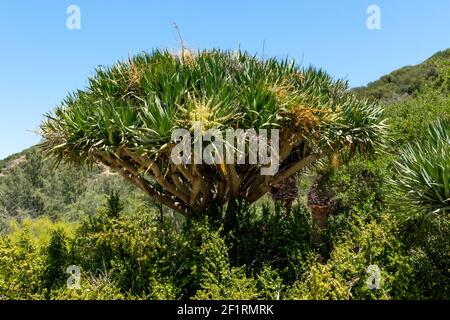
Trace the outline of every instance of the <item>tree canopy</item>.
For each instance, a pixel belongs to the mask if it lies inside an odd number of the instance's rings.
[[[335,80],[323,71],[312,67],[302,68],[294,62],[272,58],[263,60],[247,53],[215,50],[193,53],[184,49],[180,55],[161,50],[139,54],[111,67],[100,67],[90,79],[88,87],[70,94],[54,112],[47,115],[41,126],[45,151],[58,162],[62,161],[75,164],[102,163],[114,169],[157,201],[187,216],[192,212],[203,212],[213,205],[222,205],[241,198],[253,203],[278,184],[321,159],[339,155],[345,159],[355,153],[371,154],[380,148],[384,130],[383,109],[376,104],[357,97],[349,91],[346,81]],[[222,130],[229,128],[280,129],[279,170],[274,176],[264,176],[259,173],[260,165],[215,163],[211,165],[194,163],[177,165],[171,161],[170,156],[175,144],[170,138],[174,129],[183,128],[192,131],[199,122],[202,132],[213,127]]]

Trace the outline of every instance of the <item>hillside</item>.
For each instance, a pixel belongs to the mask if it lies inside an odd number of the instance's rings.
[[[414,66],[406,66],[380,78],[364,87],[355,88],[354,90],[364,96],[389,104],[399,102],[411,97],[415,98],[425,91],[431,89],[436,89],[445,91],[448,93],[450,89],[449,81],[450,73],[450,49],[439,52],[423,62]]]
[[[437,120],[450,117],[450,48],[437,53],[422,63],[414,66],[407,66],[392,72],[371,83],[366,86],[353,89],[359,96],[377,101],[385,105],[385,114],[390,133],[392,152],[396,154],[399,148],[406,143],[420,138],[427,126]]]
[[[52,219],[62,219],[66,221],[79,221],[83,217],[89,216],[95,213],[97,208],[103,204],[106,197],[112,190],[120,191],[124,197],[132,201],[134,197],[139,197],[140,193],[114,174],[104,167],[82,168],[72,168],[63,164],[55,168],[52,162],[47,160],[37,146],[13,155],[4,160],[0,164],[0,233],[7,232],[9,218],[21,220],[28,217],[35,218],[41,216],[46,216]]]
[[[16,166],[22,162],[25,158],[27,152],[28,152],[35,147],[31,147],[33,148],[26,149],[18,153],[14,154],[11,155],[4,159],[0,160],[0,176],[4,176],[5,175],[9,172]]]

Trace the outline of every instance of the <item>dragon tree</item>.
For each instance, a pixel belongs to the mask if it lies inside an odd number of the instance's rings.
[[[334,79],[320,69],[300,67],[294,62],[272,58],[263,60],[244,52],[214,50],[194,53],[184,50],[178,55],[162,50],[156,50],[150,53],[142,53],[110,67],[99,67],[88,82],[87,88],[72,93],[51,113],[47,115],[41,126],[43,138],[42,147],[58,163],[62,161],[78,165],[89,165],[100,163],[113,169],[156,201],[188,217],[195,213],[210,213],[214,207],[229,208],[224,215],[235,216],[236,203],[244,200],[252,204],[267,193],[282,187],[300,172],[321,161],[338,158],[344,160],[357,153],[367,155],[381,147],[384,129],[382,108],[374,103],[357,98],[348,88],[346,81]],[[183,128],[193,132],[199,123],[202,133],[211,128],[225,129],[279,129],[279,169],[274,175],[261,175],[261,164],[206,163],[173,163],[171,153],[176,144],[172,137],[173,129]]]

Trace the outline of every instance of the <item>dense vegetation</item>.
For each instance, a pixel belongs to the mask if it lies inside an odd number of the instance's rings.
[[[103,166],[87,168],[62,165],[55,169],[37,146],[1,162],[0,191],[1,236],[0,241],[0,298],[7,299],[358,299],[448,299],[450,295],[450,225],[449,218],[450,160],[449,156],[450,80],[450,50],[436,55],[422,64],[397,71],[364,88],[355,89],[355,94],[377,100],[384,105],[388,134],[387,150],[370,160],[359,157],[337,165],[332,161],[305,170],[299,179],[300,193],[288,215],[284,202],[272,201],[267,195],[252,205],[244,204],[238,214],[237,232],[231,237],[224,237],[222,223],[204,215],[189,219],[148,199],[146,195]],[[321,228],[311,220],[310,199],[325,195],[332,205],[326,225]],[[68,289],[66,283],[69,276],[66,270],[71,264],[81,267],[81,289]],[[381,271],[380,289],[370,290],[366,284],[368,265],[377,265]]]

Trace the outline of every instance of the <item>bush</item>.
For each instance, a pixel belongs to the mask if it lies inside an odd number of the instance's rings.
[[[319,263],[314,265],[303,277],[302,279],[295,282],[287,291],[283,298],[294,300],[326,300],[331,299],[335,300],[340,299],[350,299],[350,288],[343,277],[338,273],[333,271],[329,265],[323,265]]]
[[[206,279],[202,283],[201,289],[199,289],[193,299],[214,300],[248,300],[255,299],[259,296],[256,286],[255,279],[246,277],[245,272],[242,268],[224,268],[218,275],[216,274]]]
[[[115,283],[112,282],[107,276],[103,275],[98,277],[88,277],[87,279],[81,278],[82,280],[80,285],[80,289],[70,289],[66,287],[62,287],[59,289],[52,292],[51,299],[56,300],[123,300],[127,298],[131,298],[133,297],[122,294],[120,290]]]
[[[411,280],[414,285],[407,289],[415,292],[415,296],[424,299],[448,299],[450,296],[450,263],[449,244],[448,239],[450,239],[450,222],[447,217],[435,216],[414,216],[406,220],[402,220],[399,226],[399,235],[406,248],[406,253],[410,258],[414,273]]]
[[[416,299],[421,296],[416,294],[422,290],[417,288],[413,260],[409,255],[400,237],[400,225],[398,220],[390,214],[382,213],[378,215],[370,215],[362,211],[357,212],[351,211],[346,217],[330,221],[329,229],[341,230],[333,235],[333,245],[329,260],[325,262],[318,260],[308,273],[288,291],[288,298],[341,299],[402,299],[409,298]],[[369,277],[368,270],[369,265],[377,265],[381,272],[380,289],[369,289],[367,282]]]
[[[291,214],[287,216],[284,207],[278,202],[273,210],[267,205],[263,205],[260,209],[255,206],[246,208],[239,216],[239,222],[238,233],[233,241],[230,245],[236,253],[236,260],[231,262],[235,266],[240,266],[245,265],[249,271],[253,270],[256,274],[266,266],[278,271],[284,282],[289,282],[296,279],[308,268],[313,256],[312,250],[314,249],[313,238],[313,231],[309,211],[301,205],[297,205],[292,208]]]
[[[65,233],[63,229],[57,229],[52,232],[50,241],[44,252],[45,254],[45,268],[43,276],[43,282],[44,286],[47,291],[47,295],[49,295],[50,291],[61,286],[66,283],[67,276],[66,269],[69,265],[68,256],[68,248],[67,239]]]
[[[369,205],[374,208],[374,211],[382,210],[385,205],[385,195],[386,193],[385,186],[388,175],[387,170],[388,161],[382,159],[371,162],[359,159],[353,161],[341,167],[337,170],[333,170],[328,182],[328,187],[332,190],[335,199],[339,201],[340,211],[347,210],[364,205]]]
[[[44,223],[42,219],[16,224],[13,233],[0,238],[0,297],[7,299],[252,299],[443,299],[450,297],[448,267],[450,263],[448,254],[449,222],[445,217],[431,217],[427,220],[419,220],[417,215],[405,221],[402,216],[380,212],[369,202],[330,217],[327,228],[319,238],[315,236],[307,210],[295,205],[289,217],[278,203],[272,212],[269,208],[248,208],[240,215],[239,232],[232,240],[224,238],[221,227],[217,228],[206,218],[185,221],[180,228],[178,219],[166,215],[162,221],[157,213],[146,206],[137,206],[134,214],[122,212],[111,214],[107,207],[99,209],[98,214],[84,220],[73,236],[68,225]],[[66,284],[70,275],[65,272],[70,264],[81,268],[81,289],[69,289]],[[381,271],[380,290],[370,290],[367,285],[369,265],[377,265]],[[230,259],[227,243],[235,245],[236,259]],[[327,241],[329,252],[324,256],[319,241]]]
[[[29,230],[25,229],[18,237],[16,241],[12,241],[6,237],[0,237],[0,299],[10,299],[14,300],[21,299],[43,299],[43,289],[42,282],[43,274],[45,269],[43,256],[39,252],[32,242]]]

